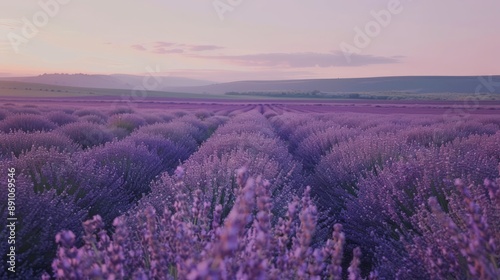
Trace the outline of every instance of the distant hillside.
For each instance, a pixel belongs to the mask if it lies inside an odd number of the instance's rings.
[[[193,87],[185,87],[181,88],[177,87],[168,88],[169,91],[197,93],[222,94],[230,92],[281,92],[306,92],[319,91],[327,93],[376,93],[380,92],[389,93],[466,93],[473,93],[482,82],[475,76],[454,77],[438,76],[417,76],[413,77],[387,77],[365,78],[339,79],[318,79],[296,80],[262,81],[242,81]],[[500,76],[494,76],[492,80],[500,82]],[[482,92],[487,92],[486,87],[482,87]]]
[[[150,91],[221,95],[228,93],[235,95],[249,95],[272,96],[291,97],[302,94],[317,94],[317,96],[345,96],[362,94],[391,96],[402,95],[413,98],[417,95],[434,93],[446,96],[453,93],[466,95],[475,93],[478,86],[483,93],[489,93],[486,86],[481,86],[481,80],[475,76],[452,77],[448,76],[414,76],[412,77],[385,77],[338,79],[315,79],[293,80],[259,81],[240,81],[216,84],[212,82],[178,77],[158,77],[161,85],[149,89]],[[143,86],[144,77],[118,74],[112,75],[60,74],[45,74],[40,76],[30,77],[8,78],[1,78],[0,81],[10,81],[80,88],[123,89],[129,90],[139,86]],[[492,79],[495,83],[500,82],[500,76],[493,76]],[[146,80],[150,84],[154,85],[155,80]],[[498,87],[496,93],[500,93]]]
[[[143,83],[144,77],[140,76],[116,74],[117,75],[98,75],[76,74],[44,74],[39,76],[27,77],[16,77],[2,78],[3,81],[12,81],[62,86],[92,88],[115,89],[132,89],[138,86],[144,86]],[[153,89],[161,91],[171,87],[187,87],[208,85],[214,82],[178,77],[157,77],[157,79],[160,83],[158,87]],[[155,80],[145,80],[150,85],[154,85]]]

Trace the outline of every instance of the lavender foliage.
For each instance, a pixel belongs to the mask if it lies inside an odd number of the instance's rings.
[[[180,110],[184,105],[169,102],[170,110],[158,104],[149,109],[26,106],[5,103],[0,112],[0,168],[15,167],[17,173],[20,223],[17,279],[219,279],[497,279],[499,274],[500,206],[500,118],[494,114],[472,115],[461,120],[445,119],[435,115],[334,113],[326,112],[323,106],[284,106],[273,104],[231,104],[193,107],[189,110]],[[0,278],[11,277],[2,262]],[[0,203],[3,217],[6,204]],[[8,234],[4,227],[0,235]]]
[[[121,217],[114,220],[115,232],[111,237],[103,229],[103,223],[99,215],[85,222],[84,245],[80,247],[75,246],[75,235],[70,231],[61,231],[56,237],[56,241],[59,245],[57,256],[52,265],[55,279],[78,278],[123,278],[126,274],[137,279],[319,279],[330,277],[330,271],[339,280],[342,274],[342,268],[337,265],[342,262],[343,254],[344,238],[341,225],[335,225],[335,233],[325,246],[312,249],[310,246],[317,217],[316,207],[311,200],[308,187],[300,200],[297,196],[288,206],[287,215],[273,226],[271,222],[271,199],[268,182],[259,177],[255,178],[249,177],[244,169],[239,169],[236,176],[238,185],[236,202],[227,217],[221,221],[219,206],[213,210],[215,219],[210,221],[206,218],[209,211],[208,202],[200,191],[195,192],[192,204],[186,203],[182,196],[178,196],[172,212],[167,208],[162,214],[158,214],[153,207],[148,206],[140,210],[136,215],[135,222],[137,227],[132,229],[125,224]],[[359,259],[356,254],[349,271],[351,279],[359,279]]]
[[[101,145],[112,140],[113,136],[111,132],[103,126],[96,124],[88,122],[75,122],[59,127],[57,130],[66,135],[83,148],[81,149],[87,149],[96,146]]]
[[[7,133],[0,133],[0,154],[8,157],[12,155],[17,157],[24,153],[40,147],[51,148],[55,148],[59,151],[73,152],[79,149],[79,145],[75,143],[69,138],[63,134],[58,132],[40,132],[28,133],[20,131],[19,132]]]
[[[18,131],[30,132],[41,131],[49,131],[55,128],[56,124],[53,123],[43,116],[32,114],[14,114],[9,116],[0,122],[0,131],[6,133]]]

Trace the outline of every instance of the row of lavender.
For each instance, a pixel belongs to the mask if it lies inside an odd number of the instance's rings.
[[[316,210],[307,194],[300,204],[296,194],[302,194],[304,179],[301,174],[301,164],[293,159],[283,141],[279,140],[268,120],[257,111],[232,113],[233,117],[216,131],[173,175],[166,173],[152,185],[151,193],[140,200],[137,206],[126,215],[114,221],[116,229],[111,239],[104,230],[101,216],[85,223],[85,245],[79,248],[74,247],[75,238],[72,233],[66,231],[57,236],[61,246],[53,266],[58,278],[112,277],[121,278],[131,274],[134,279],[235,279],[260,279],[290,277],[300,272],[305,278],[309,274],[305,266],[300,269],[302,259],[307,255],[312,238]],[[308,219],[309,227],[299,228],[299,209],[302,217]],[[268,263],[268,259],[276,255],[284,257],[274,264]],[[257,178],[250,178],[246,170],[253,174],[262,174]],[[234,171],[238,166],[246,166],[245,170]],[[317,272],[322,272],[318,262]],[[334,251],[332,243],[328,250]],[[96,255],[94,247],[100,248]],[[253,220],[253,213],[259,218]]]
[[[113,236],[107,235],[99,216],[85,224],[86,244],[79,248],[74,247],[74,235],[64,231],[58,237],[61,246],[53,268],[60,278],[85,276],[102,277],[132,275],[138,279],[233,279],[339,279],[349,274],[350,279],[360,279],[362,273],[371,279],[458,278],[491,278],[498,274],[498,217],[499,181],[482,179],[498,177],[500,119],[483,117],[461,123],[446,122],[434,117],[415,119],[403,116],[376,118],[358,115],[288,114],[276,116],[275,112],[263,112],[269,121],[255,111],[244,113],[238,112],[192,155],[173,176],[166,174],[153,184],[151,194],[143,198],[134,209],[122,218],[115,220],[116,231]],[[246,166],[251,174],[263,174],[257,178],[248,178],[244,171],[234,172],[239,166]],[[310,189],[302,187],[307,184],[312,185],[313,198],[318,204],[319,210],[309,198]],[[465,178],[472,184],[468,185],[452,178]],[[347,240],[340,226],[339,222],[345,225]],[[64,266],[65,262],[80,265]],[[95,255],[94,247],[101,248]],[[343,259],[344,245],[347,253]]]
[[[269,106],[248,106],[236,111],[182,113],[137,112],[121,109],[106,112],[73,109],[43,112],[35,108],[6,107],[0,115],[0,143],[3,169],[12,166],[23,172],[18,181],[26,186],[20,195],[29,227],[23,230],[25,271],[18,275],[40,274],[44,269],[59,278],[107,278],[214,279],[278,279],[285,278],[314,279],[369,276],[373,278],[444,278],[487,277],[498,273],[498,196],[498,165],[500,161],[500,117],[474,117],[462,122],[441,119],[435,116],[424,117],[347,114],[286,113],[288,109]],[[60,246],[50,272],[47,267],[53,259],[40,253],[54,247],[54,234],[61,230],[56,239]],[[247,168],[236,175],[235,170],[242,166]],[[94,218],[81,225],[81,221],[98,214]],[[114,218],[114,230],[108,231]]]
[[[320,241],[330,234],[332,223],[336,222],[344,224],[349,251],[358,246],[363,248],[365,271],[376,271],[382,279],[456,279],[471,278],[492,279],[499,275],[500,233],[500,192],[494,178],[499,178],[500,148],[500,118],[496,116],[473,117],[457,122],[434,116],[429,117],[360,115],[354,117],[323,114],[311,115],[285,114],[271,118],[282,138],[288,141],[291,153],[304,164],[307,184],[311,185],[321,214],[317,235]]]
[[[55,234],[63,229],[82,232],[81,222],[98,214],[102,216],[105,223],[110,224],[114,218],[124,213],[134,206],[139,199],[150,191],[150,182],[164,172],[172,172],[176,166],[188,158],[213,132],[218,126],[226,121],[228,117],[216,116],[212,112],[199,111],[193,112],[145,111],[135,112],[129,108],[117,108],[110,110],[67,108],[62,109],[9,105],[0,110],[0,147],[1,169],[15,168],[17,189],[16,214],[19,221],[17,228],[17,263],[16,276],[21,279],[28,279],[49,270],[56,251]],[[2,254],[0,278],[7,277],[6,254]],[[1,219],[6,221],[7,204],[0,203]],[[1,242],[1,252],[6,252],[9,244]],[[7,230],[2,227],[1,236],[6,236]],[[2,188],[2,197],[7,197],[6,189]],[[7,181],[5,171],[0,176]]]

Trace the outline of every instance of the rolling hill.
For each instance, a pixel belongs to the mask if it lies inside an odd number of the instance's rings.
[[[90,88],[117,89],[132,89],[138,87],[146,87],[149,85],[154,85],[154,90],[162,91],[173,87],[194,87],[212,84],[214,82],[185,78],[179,77],[159,76],[154,80],[149,77],[139,76],[118,74],[108,75],[67,74],[43,74],[43,75],[28,77],[17,77],[1,78],[2,81],[10,81],[51,85],[75,87]]]
[[[288,97],[299,97],[305,93],[308,97],[314,92],[322,96],[329,96],[346,97],[351,93],[368,95],[403,96],[410,99],[428,94],[437,94],[442,98],[447,99],[462,96],[472,95],[476,93],[487,93],[493,96],[500,92],[500,76],[483,77],[469,76],[410,76],[406,77],[383,77],[339,79],[315,79],[260,81],[240,81],[224,83],[213,83],[206,81],[175,77],[160,77],[160,83],[155,87],[149,88],[148,91],[155,92],[155,96],[170,93],[212,95],[224,95],[228,93],[235,95],[255,95],[280,97],[283,93]],[[59,87],[54,91],[78,92],[78,88],[87,89],[104,94],[108,94],[107,90],[129,90],[139,87],[144,87],[144,77],[129,75],[121,75],[51,74],[46,74],[33,77],[5,78],[0,79],[3,84],[2,88],[23,87],[35,87],[27,84],[45,85]],[[6,85],[7,82],[22,83],[17,85]],[[150,79],[147,83],[154,84],[155,80]],[[65,87],[72,88],[66,91]]]
[[[260,81],[241,81],[200,86],[190,87],[174,87],[168,88],[169,91],[199,93],[218,94],[223,94],[229,92],[295,92],[304,92],[319,91],[329,93],[397,93],[474,93],[478,87],[483,92],[488,92],[487,87],[483,85],[481,80],[475,76],[464,76],[458,77],[448,76],[412,76],[410,77],[386,77],[364,78],[336,79],[318,79],[296,80]],[[500,83],[500,76],[493,76],[492,79]],[[483,78],[487,80],[490,78]]]

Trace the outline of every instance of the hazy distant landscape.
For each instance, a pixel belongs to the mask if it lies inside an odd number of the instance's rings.
[[[392,77],[341,79],[280,80],[276,81],[241,81],[225,83],[216,83],[185,78],[135,76],[129,75],[121,75],[46,74],[34,77],[4,78],[0,79],[0,96],[20,96],[46,97],[61,96],[110,96],[124,94],[141,87],[148,78],[155,88],[147,90],[149,97],[211,98],[242,99],[268,98],[277,99],[333,99],[418,100],[467,100],[488,101],[499,100],[500,94],[488,91],[486,87],[478,89],[482,84],[480,77]],[[500,76],[487,77],[493,81],[500,80]]]

